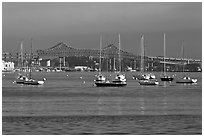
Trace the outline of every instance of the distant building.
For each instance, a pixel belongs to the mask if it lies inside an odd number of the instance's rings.
[[[23,55],[22,55],[19,53],[14,53],[12,54],[8,52],[3,52],[2,55],[2,60],[5,62],[13,62],[16,68],[17,67],[23,67],[28,66],[28,63],[31,59],[31,54],[29,53],[23,53]],[[32,54],[32,62],[34,62],[34,64],[39,64],[39,59],[37,55],[38,54]]]
[[[13,57],[14,58],[11,53],[7,52],[3,52],[2,55],[2,60],[7,61],[12,61]]]
[[[2,71],[10,71],[14,70],[14,63],[12,62],[6,62],[2,60]]]

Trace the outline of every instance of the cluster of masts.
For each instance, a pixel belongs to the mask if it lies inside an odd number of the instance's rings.
[[[95,81],[95,85],[101,87],[101,86],[106,87],[114,87],[125,86],[127,85],[127,81],[125,76],[126,75],[121,73],[121,49],[120,34],[118,35],[119,39],[118,45],[119,47],[118,58],[119,66],[119,70],[113,74],[115,74],[115,75],[114,79],[110,81],[110,80],[103,75],[101,69],[101,61],[102,41],[102,35],[100,38],[100,53],[99,68],[99,72],[94,81]],[[144,60],[145,54],[144,41],[144,37],[142,34],[141,39],[141,66],[140,70],[141,70],[140,74],[132,76],[134,77],[132,78],[139,81],[137,82],[141,85],[158,85],[159,83],[154,74],[150,73],[145,73],[144,70]],[[20,75],[14,83],[28,85],[43,85],[46,79],[45,78],[42,80],[41,81],[33,79],[31,76],[31,67],[30,69],[30,75],[28,76],[22,76],[20,73]],[[160,77],[161,81],[173,81],[174,79],[174,75],[170,76],[170,75],[166,73],[165,57],[166,55],[166,37],[164,33],[164,71],[162,76]],[[182,74],[182,77],[178,79],[177,79],[176,83],[196,83],[197,81],[197,79],[193,79],[188,76],[183,76],[183,72]],[[182,59],[184,55],[184,46],[182,41]],[[31,56],[32,54],[32,39],[31,41]],[[21,47],[22,49],[22,44]]]
[[[97,86],[106,86],[110,87],[114,86],[112,87],[117,86],[123,86],[127,85],[127,81],[125,75],[121,73],[121,52],[120,54],[121,50],[120,52],[121,48],[120,35],[119,33],[119,44],[118,42],[119,50],[118,55],[119,69],[116,73],[115,71],[116,76],[115,77],[112,81],[107,80],[107,79],[101,72],[101,58],[102,42],[102,37],[100,37],[100,54],[99,69],[99,73],[96,77],[95,84]]]
[[[100,67],[99,69],[99,73],[96,77],[95,84],[97,86],[123,86],[127,85],[127,82],[124,74],[121,74],[121,70],[120,49],[121,48],[120,41],[120,33],[119,36],[119,72],[117,72],[114,80],[110,81],[101,73],[101,69]],[[154,74],[150,73],[145,73],[144,70],[144,60],[145,54],[144,41],[144,37],[142,34],[141,39],[141,63],[140,74],[136,75],[133,76],[133,79],[138,80],[139,84],[142,85],[158,85],[159,83]],[[164,33],[164,71],[162,76],[160,77],[161,81],[169,81],[169,82],[174,80],[174,75],[171,76],[166,73],[165,56],[166,58],[166,38]],[[188,76],[183,76],[182,74],[182,77],[175,82],[178,83],[196,83],[197,81],[197,79],[192,79]],[[100,64],[99,66],[101,67],[101,56],[102,42],[102,38],[100,38]],[[183,48],[183,41],[182,44],[182,58],[183,58],[184,51],[183,53],[184,46]]]

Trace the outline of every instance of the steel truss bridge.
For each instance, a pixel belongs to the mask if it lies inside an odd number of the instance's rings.
[[[79,57],[84,57],[82,56],[93,58],[99,58],[100,52],[100,50],[98,49],[84,49],[74,48],[70,46],[69,46],[65,43],[62,42],[48,49],[42,50],[37,50],[37,55],[36,55],[39,60],[43,60],[45,59],[47,60],[57,58],[61,58],[74,56]],[[102,49],[102,52],[101,57],[104,58],[118,58],[119,49],[115,46],[115,45],[111,44]],[[179,58],[165,58],[165,63],[168,64],[182,64],[180,63],[187,64],[199,63],[201,66],[202,62],[201,60],[191,59],[183,58],[185,59]],[[123,50],[121,50],[121,58],[124,59],[124,58],[132,60],[138,61],[142,58],[138,55],[135,55],[132,53],[127,52]],[[146,60],[155,62],[164,63],[164,58],[162,57],[154,57],[146,56],[145,59]]]

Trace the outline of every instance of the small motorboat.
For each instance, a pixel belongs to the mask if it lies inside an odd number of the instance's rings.
[[[197,82],[197,79],[193,79],[189,77],[186,76],[182,78],[177,80],[176,83],[188,83],[186,84],[190,83],[188,84],[195,83]]]

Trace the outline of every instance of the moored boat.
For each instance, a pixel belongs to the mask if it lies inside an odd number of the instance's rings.
[[[102,71],[101,67],[102,69],[101,64],[101,59],[102,45],[102,37],[100,37],[100,52],[99,65],[99,72],[97,76],[96,74],[96,79],[94,80],[95,82],[95,84],[100,83],[102,83],[106,81],[106,77],[102,74],[101,69]]]
[[[121,73],[121,66],[120,51],[120,33],[119,35],[119,54],[118,52],[119,56],[119,73],[118,71],[115,77],[112,81],[106,80],[106,79],[102,81],[95,82],[95,85],[99,87],[117,87],[126,86],[127,84],[126,80],[127,81],[124,74]]]
[[[30,67],[29,72],[30,70],[29,77],[27,75],[25,76],[21,76],[23,75],[18,76],[18,78],[12,83],[27,85],[43,85],[45,80],[45,77],[44,79],[40,81],[38,80],[34,80],[31,75],[32,73],[31,66],[31,62],[30,64]],[[31,48],[30,61],[30,63],[32,59],[32,38],[31,40]],[[22,49],[22,44],[21,46],[21,51]]]
[[[29,78],[26,76],[19,76],[16,81],[13,82],[17,84],[30,85],[40,85],[44,84],[45,79],[42,80],[42,81],[31,79],[33,78]]]
[[[160,77],[161,81],[173,81],[174,79],[174,77],[166,74],[166,64],[165,60],[166,56],[166,38],[164,33],[164,60],[163,64],[164,64],[163,72],[163,76]]]
[[[168,75],[164,75],[160,78],[162,82],[163,81],[173,81],[174,79],[174,77]]]
[[[100,74],[98,75],[97,75],[95,80],[93,81],[98,82],[102,82],[106,80],[106,77],[104,75]]]
[[[14,81],[14,83],[19,84],[24,84],[25,81],[29,79],[28,78],[27,76],[20,76],[22,75],[18,76],[19,77],[15,80],[17,81]]]
[[[184,63],[182,63],[182,70],[181,77],[177,79],[176,83],[186,84],[184,83],[188,84],[195,83],[197,82],[197,79],[193,78],[188,77],[190,76],[183,76],[184,70]],[[182,61],[184,57],[184,46],[182,41]]]
[[[120,82],[126,82],[127,81],[124,74],[116,74],[115,79],[111,82],[117,82],[115,83]]]
[[[141,51],[140,52],[141,56],[140,54],[141,59],[140,66],[140,73],[136,75],[133,75],[133,79],[138,80],[145,80],[152,79],[156,79],[156,76],[152,73],[148,73],[146,72],[145,74],[145,64],[144,66],[145,62],[145,54],[144,39],[144,35],[142,35],[141,38]]]
[[[193,79],[189,77],[185,76],[186,77],[181,78],[176,81],[176,83],[184,83],[182,84],[188,83],[186,84],[196,83],[197,81],[197,79]]]
[[[127,83],[125,82],[118,82],[114,81],[116,82],[105,81],[103,82],[98,82],[94,83],[97,85],[95,86],[102,87],[122,87],[127,85]]]
[[[149,80],[140,80],[139,83],[141,85],[158,85],[160,83],[156,80],[152,79],[153,80],[147,79]]]
[[[134,77],[132,78],[138,80],[138,83],[141,85],[157,85],[160,83],[156,80],[156,76],[152,73],[145,73],[144,70],[145,72],[145,67],[144,63],[145,55],[144,40],[144,36],[142,34],[141,39],[141,59],[140,70],[140,74],[132,76]]]
[[[150,73],[144,74],[140,73],[142,74],[135,75],[134,74],[133,79],[138,80],[145,80],[152,79],[156,79],[156,76],[155,75]]]

